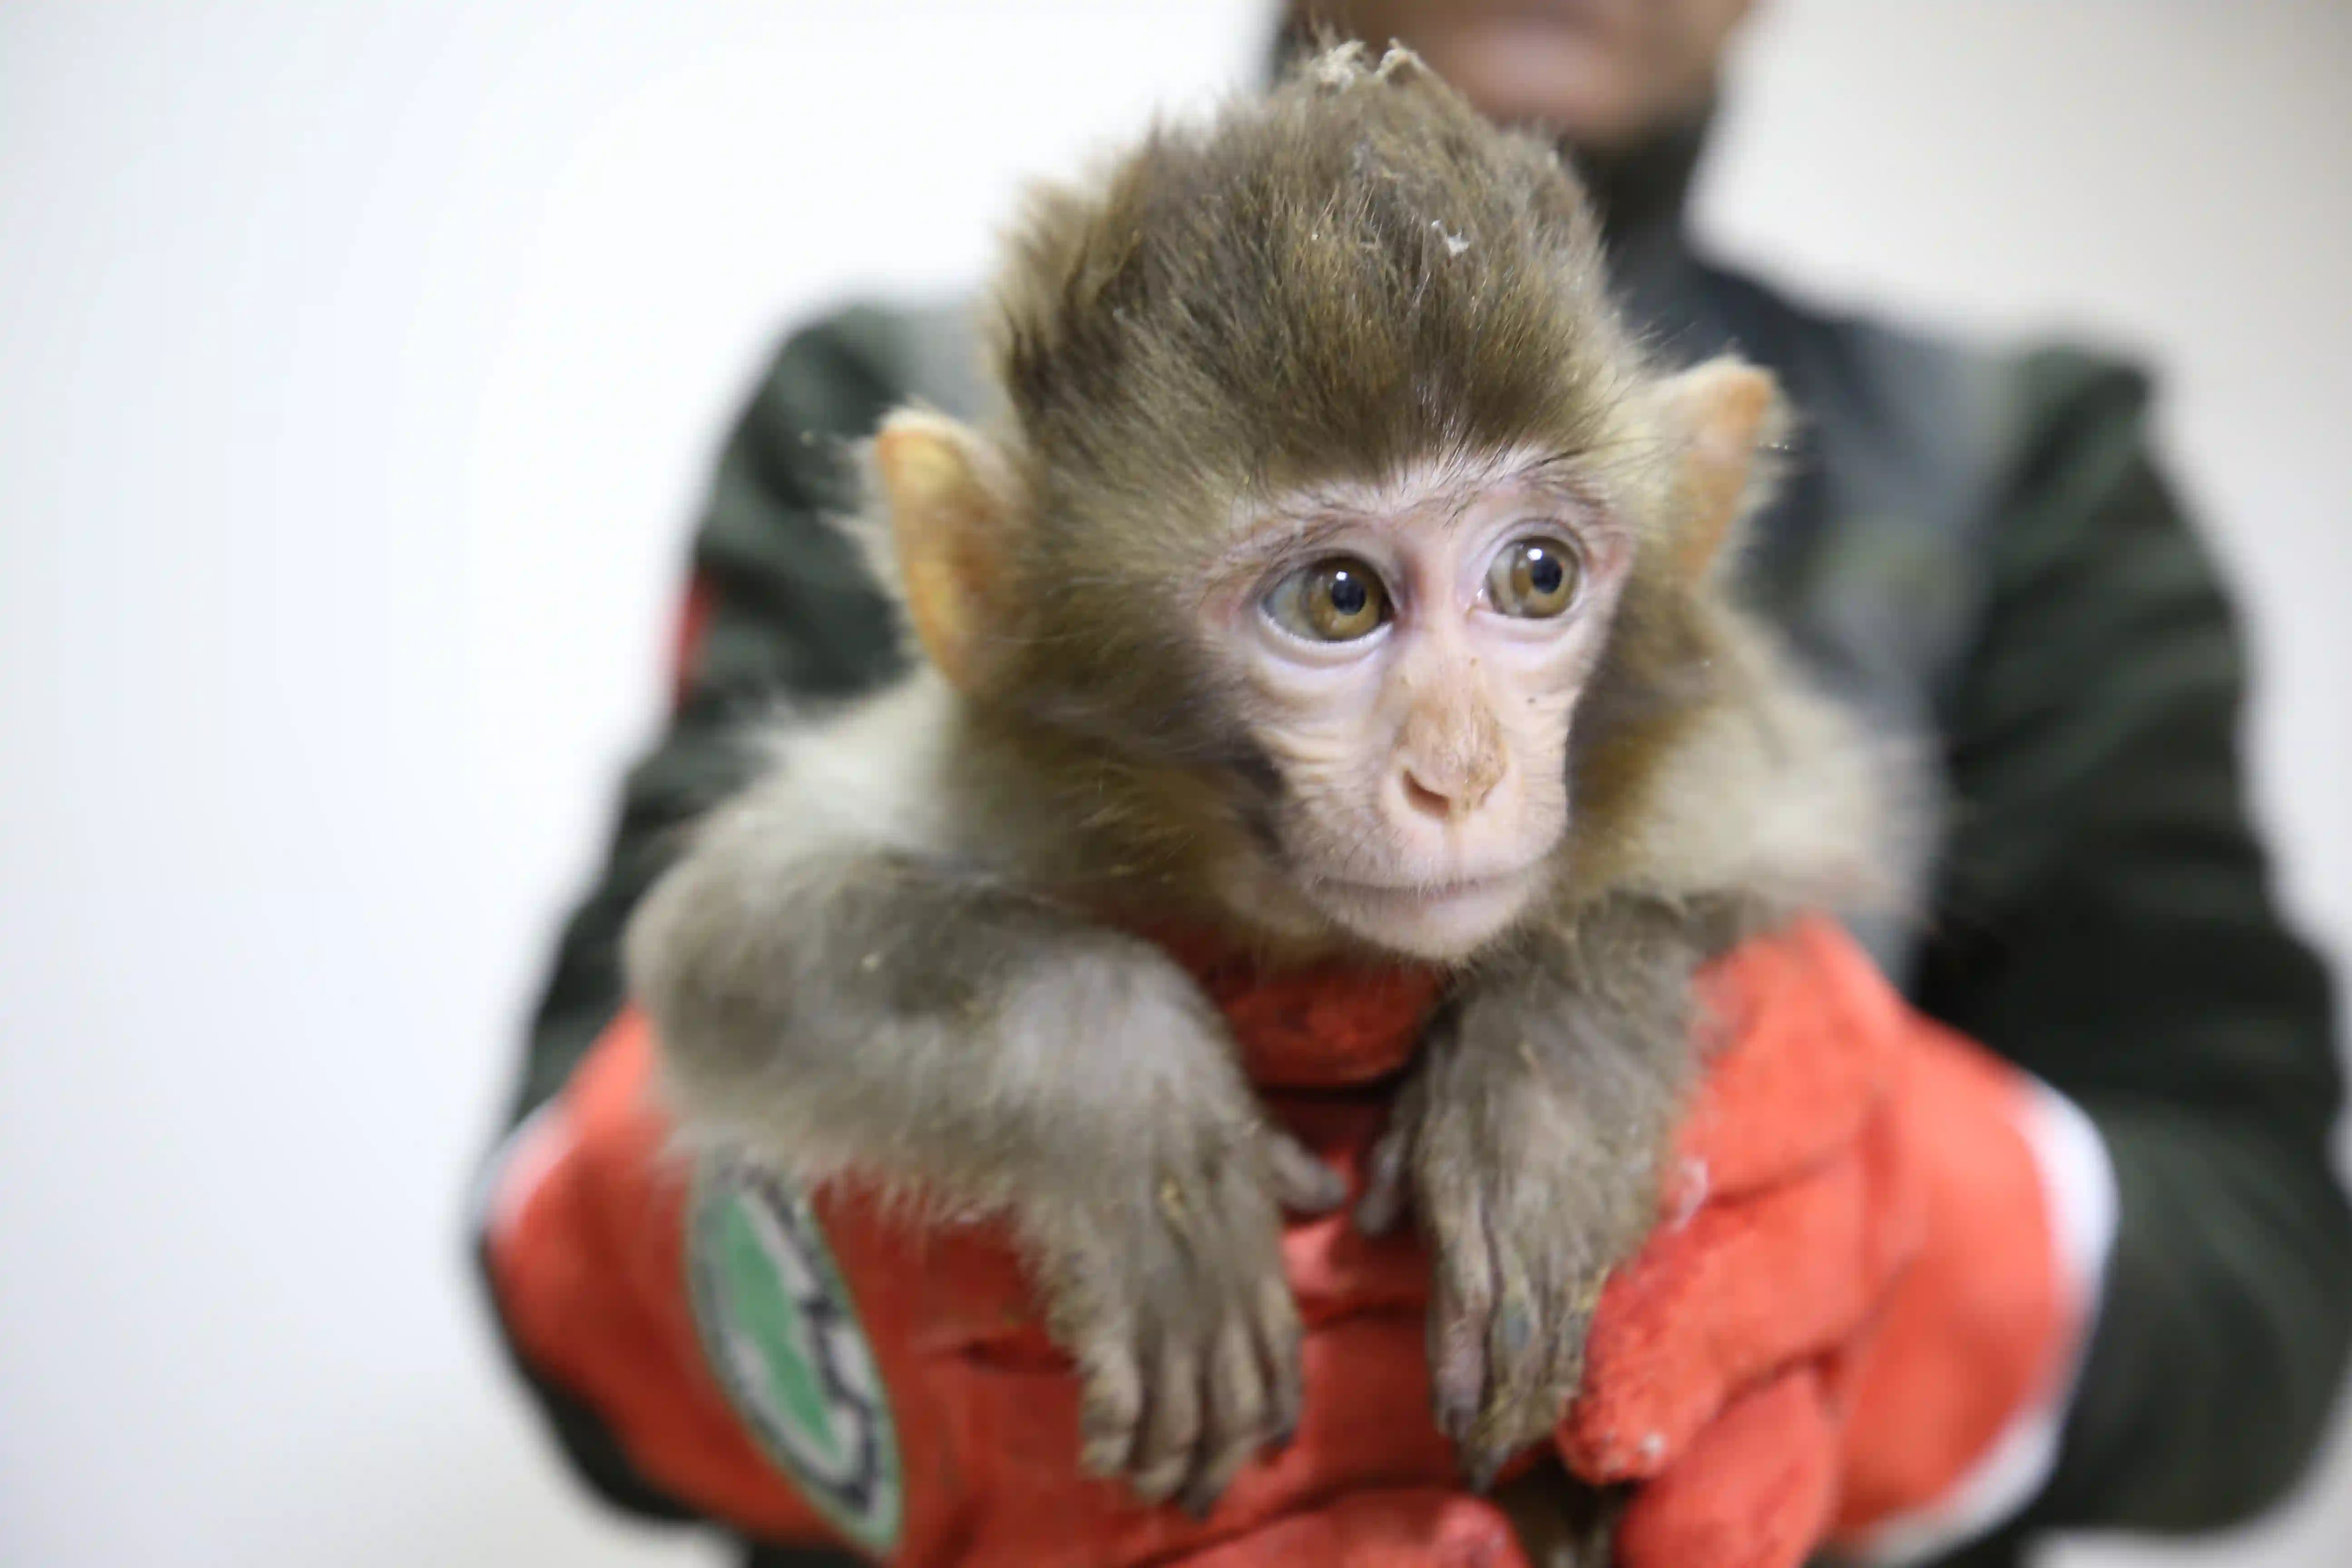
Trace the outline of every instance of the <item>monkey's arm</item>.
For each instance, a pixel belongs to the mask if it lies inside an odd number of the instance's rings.
[[[1219,1016],[1192,979],[1159,949],[932,850],[854,835],[819,744],[800,753],[710,818],[630,923],[626,969],[661,1038],[670,1087],[686,1130],[740,1146],[809,1185],[838,1174],[917,1199],[943,1217],[1003,1215],[1035,1267],[1050,1325],[1082,1371],[1087,1468],[1130,1477],[1148,1501],[1179,1489],[1203,1507],[1257,1448],[1297,1424],[1299,1324],[1281,1264],[1277,1201],[1324,1209],[1344,1196],[1339,1178],[1271,1127],[1245,1080]],[[842,752],[870,767],[880,736],[866,732]],[[879,776],[856,795],[887,802],[893,785]]]
[[[1433,1030],[1389,1132],[1377,1148],[1359,1223],[1374,1233],[1390,1226],[1407,1194],[1434,1258],[1430,1352],[1438,1418],[1477,1479],[1554,1428],[1579,1383],[1589,1320],[1608,1272],[1633,1252],[1655,1222],[1663,1154],[1695,1059],[1691,988],[1696,969],[1721,943],[1714,921],[1620,894],[1567,927],[1536,931],[1469,980]]]
[[[628,930],[626,972],[662,1038],[676,1099],[690,1128],[746,1144],[810,1184],[845,1171],[924,1197],[953,1215],[998,1213],[1060,1193],[1081,1204],[1114,1165],[1150,1163],[1163,1142],[1199,1135],[1241,1141],[1258,1127],[1258,1115],[1212,1010],[1189,978],[1157,950],[978,870],[914,848],[842,841],[816,792],[798,787],[790,764],[715,814],[645,900]]]
[[[2245,795],[2238,733],[2246,680],[2237,622],[2213,566],[2147,453],[2141,379],[2054,354],[2028,366],[2026,445],[2002,499],[1988,611],[1945,720],[1958,809],[1916,990],[1924,1009],[2023,1065],[2082,1106],[2098,1127],[2119,1183],[2120,1214],[2099,1321],[2054,1475],[2022,1524],[2198,1529],[2244,1518],[2280,1495],[2307,1464],[2341,1382],[2352,1330],[2352,1224],[2328,1154],[2342,1093],[2327,975],[2282,921]]]

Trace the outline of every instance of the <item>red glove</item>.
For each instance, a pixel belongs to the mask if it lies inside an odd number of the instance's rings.
[[[910,1568],[1527,1568],[1503,1513],[1461,1489],[1455,1455],[1433,1425],[1423,1352],[1427,1265],[1410,1237],[1367,1240],[1339,1215],[1293,1227],[1285,1252],[1306,1325],[1307,1409],[1295,1442],[1244,1473],[1207,1521],[1138,1505],[1121,1484],[1086,1479],[1077,1463],[1077,1384],[1038,1326],[1013,1255],[990,1226],[929,1230],[850,1194],[827,1192],[807,1205],[758,1176],[683,1160],[653,1085],[653,1039],[639,1014],[616,1020],[556,1100],[521,1130],[493,1184],[487,1234],[489,1270],[514,1344],[539,1375],[592,1410],[640,1479],[701,1512],[769,1542],[845,1545]],[[1283,1065],[1318,1082],[1392,1067],[1409,1052],[1433,986],[1369,976],[1347,984],[1241,985],[1205,976],[1246,1039],[1293,1041]],[[1309,1146],[1350,1170],[1386,1114],[1378,1097],[1310,1097],[1289,1119]]]
[[[2092,1310],[2112,1203],[2104,1153],[2081,1114],[1990,1054],[1908,1011],[1850,939],[1822,921],[1737,952],[1709,974],[1708,996],[1723,1041],[1678,1142],[1684,1171],[1669,1223],[1605,1292],[1591,1339],[1585,1390],[1559,1435],[1570,1468],[1594,1482],[1643,1481],[1620,1527],[1619,1559],[1625,1568],[1792,1568],[1827,1542],[1876,1555],[1908,1556],[1976,1534],[2022,1505],[2047,1469],[2078,1349]]]
[[[758,1537],[857,1543],[899,1563],[948,1568],[1179,1563],[1209,1568],[1293,1562],[1325,1568],[1514,1568],[1523,1561],[1496,1510],[1460,1491],[1454,1457],[1430,1420],[1423,1324],[1428,1267],[1409,1237],[1367,1242],[1339,1215],[1294,1227],[1285,1248],[1307,1326],[1307,1419],[1289,1450],[1244,1474],[1208,1521],[1135,1507],[1118,1488],[1078,1476],[1074,1384],[1034,1324],[1012,1257],[983,1232],[925,1236],[847,1196],[798,1211],[760,1188],[692,1190],[650,1086],[651,1043],[640,1018],[625,1015],[513,1148],[496,1186],[488,1251],[510,1332],[536,1370],[593,1407],[646,1481]],[[1559,1433],[1570,1464],[1595,1480],[1644,1479],[1619,1537],[1628,1568],[1784,1568],[1839,1527],[1846,1538],[1998,1475],[2037,1429],[2020,1412],[2055,1413],[2088,1291],[2070,1291],[2025,1132],[2032,1091],[2018,1075],[1906,1013],[1843,935],[1811,925],[1736,954],[1710,978],[1724,1044],[1685,1132],[1687,1209],[1612,1285],[1594,1328],[1586,1394]],[[1266,1086],[1356,1082],[1393,1070],[1411,1050],[1433,987],[1410,975],[1265,980],[1198,964]],[[1295,1132],[1351,1171],[1384,1114],[1377,1098],[1309,1096],[1286,1109]]]

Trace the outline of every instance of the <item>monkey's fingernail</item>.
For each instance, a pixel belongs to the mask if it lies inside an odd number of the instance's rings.
[[[1348,1194],[1344,1182],[1337,1173],[1326,1167],[1297,1184],[1287,1195],[1287,1206],[1296,1212],[1308,1215],[1322,1215],[1344,1205]]]
[[[1515,1302],[1503,1308],[1499,1328],[1499,1336],[1502,1348],[1507,1355],[1516,1358],[1523,1354],[1533,1336],[1532,1312],[1522,1303]]]
[[[1283,1419],[1270,1435],[1267,1445],[1269,1451],[1277,1454],[1285,1452],[1296,1442],[1298,1430],[1298,1420],[1296,1415],[1291,1415]]]
[[[1370,1237],[1384,1234],[1394,1225],[1402,1207],[1404,1143],[1400,1134],[1392,1129],[1377,1139],[1366,1158],[1363,1169],[1363,1192],[1354,1215],[1358,1230]]]
[[[1097,1479],[1108,1479],[1117,1474],[1129,1447],[1127,1435],[1114,1429],[1098,1428],[1082,1432],[1081,1468],[1088,1476]]]
[[[1275,1440],[1286,1443],[1297,1433],[1301,1415],[1305,1390],[1295,1377],[1276,1385],[1266,1422]]]
[[[1484,1352],[1483,1326],[1473,1321],[1467,1332],[1451,1340],[1434,1369],[1435,1398],[1442,1426],[1457,1443],[1465,1441],[1474,1426],[1485,1395],[1488,1371]]]
[[[1470,1457],[1467,1461],[1468,1485],[1475,1493],[1485,1495],[1490,1490],[1504,1461],[1499,1453],[1483,1451]]]
[[[1394,1227],[1402,1214],[1402,1195],[1395,1183],[1376,1179],[1359,1203],[1355,1211],[1355,1225],[1360,1232],[1369,1237],[1385,1236]]]
[[[1321,1215],[1339,1205],[1347,1199],[1347,1184],[1337,1169],[1290,1135],[1278,1133],[1270,1139],[1266,1150],[1278,1196],[1287,1209],[1307,1215]]]
[[[1205,1521],[1213,1510],[1217,1499],[1213,1491],[1199,1485],[1186,1488],[1181,1502],[1181,1510],[1195,1521]]]

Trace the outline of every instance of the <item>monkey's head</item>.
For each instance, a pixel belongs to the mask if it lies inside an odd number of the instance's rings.
[[[1235,104],[1201,130],[1157,132],[1091,188],[1038,197],[999,284],[996,367],[1005,406],[984,432],[917,411],[893,416],[873,448],[890,563],[928,657],[974,705],[1088,763],[1080,806],[1086,821],[1149,825],[1147,852],[1252,931],[1338,934],[1423,959],[1462,959],[1507,931],[1583,858],[1608,854],[1612,814],[1634,786],[1642,731],[1667,721],[1657,698],[1706,610],[1702,577],[1748,495],[1751,453],[1770,430],[1778,400],[1762,373],[1724,363],[1670,377],[1653,373],[1606,301],[1596,220],[1549,147],[1493,128],[1402,51],[1374,63],[1352,46],[1309,60],[1268,98]]]

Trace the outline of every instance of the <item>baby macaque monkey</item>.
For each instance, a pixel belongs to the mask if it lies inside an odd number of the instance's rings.
[[[1080,1368],[1087,1465],[1201,1509],[1300,1415],[1299,1325],[1277,1250],[1282,1211],[1336,1208],[1343,1184],[1270,1123],[1200,988],[1143,931],[1210,932],[1267,965],[1344,956],[1444,965],[1451,982],[1357,1202],[1368,1230],[1412,1212],[1434,1260],[1430,1344],[1438,1420],[1478,1479],[1555,1426],[1578,1382],[1586,1321],[1604,1279],[1656,1222],[1669,1129],[1696,1058],[1693,970],[1743,933],[1865,891],[1883,863],[1874,771],[1843,716],[1802,688],[1727,596],[1719,564],[1783,423],[1769,378],[1730,360],[1672,374],[1654,369],[1606,300],[1597,220],[1549,146],[1490,126],[1408,54],[1348,46],[1194,129],[1158,130],[1090,186],[1038,197],[995,289],[997,414],[981,429],[909,409],[873,440],[865,532],[925,656],[891,690],[783,732],[772,771],[706,823],[635,919],[626,956],[688,1128],[737,1140],[808,1181],[845,1174],[959,1215],[1003,1215],[1033,1264],[1051,1329]]]

